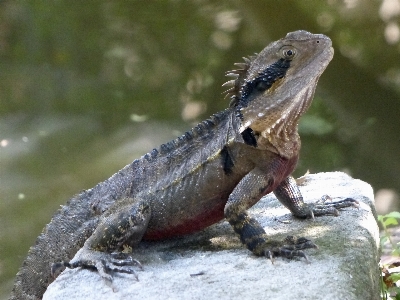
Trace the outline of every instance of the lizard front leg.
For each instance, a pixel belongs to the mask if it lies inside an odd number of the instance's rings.
[[[70,262],[61,262],[53,264],[51,270],[52,274],[56,274],[63,267],[75,268],[80,267],[92,269],[96,269],[104,280],[111,285],[112,281],[112,273],[116,272],[133,274],[137,277],[132,267],[133,265],[137,265],[141,266],[139,262],[135,260],[128,254],[121,252],[125,246],[135,246],[140,242],[147,228],[151,213],[149,205],[144,201],[140,201],[130,198],[126,198],[116,202],[102,217],[99,224],[92,234],[86,241],[84,245]]]
[[[256,168],[242,179],[230,195],[224,211],[226,218],[240,236],[241,242],[247,246],[247,248],[255,254],[261,256],[266,256],[272,259],[275,256],[281,256],[291,258],[296,256],[303,257],[308,260],[303,250],[309,248],[316,248],[317,246],[310,240],[304,237],[298,238],[290,236],[281,241],[272,240],[268,238],[264,230],[257,220],[249,216],[246,210],[252,206],[263,196],[270,191],[274,184],[274,174],[265,174],[260,170]],[[275,193],[280,201],[297,217],[303,217],[328,214],[337,215],[337,209],[354,205],[356,201],[352,199],[327,204],[311,206],[304,203],[300,192],[292,177],[289,177],[276,187]]]

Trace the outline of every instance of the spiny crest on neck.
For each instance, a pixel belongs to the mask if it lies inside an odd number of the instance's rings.
[[[229,97],[231,101],[229,106],[232,107],[237,106],[238,103],[241,97],[241,90],[247,76],[248,71],[252,63],[257,56],[257,52],[253,56],[243,57],[244,62],[238,63],[233,64],[239,68],[225,72],[225,76],[235,78],[226,82],[221,86],[229,88],[225,92],[225,98]]]

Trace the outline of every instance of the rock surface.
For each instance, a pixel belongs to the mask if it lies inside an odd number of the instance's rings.
[[[309,175],[302,177],[300,189],[306,202],[317,202],[323,195],[328,194],[336,201],[350,196],[360,202],[360,208],[349,208],[342,210],[338,217],[325,216],[310,220],[300,220],[293,218],[288,210],[281,205],[274,195],[268,195],[250,210],[251,214],[257,218],[270,236],[274,239],[280,239],[288,235],[304,236],[312,239],[320,248],[305,250],[311,262],[309,265],[304,259],[292,259],[276,258],[273,264],[268,259],[255,256],[243,246],[227,222],[221,222],[197,234],[163,242],[142,243],[134,252],[134,256],[144,265],[144,270],[138,270],[139,282],[130,274],[116,274],[114,278],[113,289],[106,285],[96,272],[82,269],[67,269],[48,288],[43,299],[224,299],[379,299],[379,271],[378,267],[379,255],[379,237],[375,214],[372,188],[367,183],[354,179],[343,173],[336,172]]]

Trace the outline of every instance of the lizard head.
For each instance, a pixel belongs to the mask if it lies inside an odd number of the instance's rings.
[[[331,41],[327,36],[320,34],[313,34],[303,31],[287,33],[286,37],[270,44],[257,55],[246,59],[244,64],[236,64],[242,69],[233,71],[226,75],[233,75],[237,77],[228,83],[233,86],[228,92],[233,100],[232,104],[236,109],[237,115],[241,121],[241,132],[250,128],[256,136],[263,137],[275,148],[278,153],[284,156],[291,156],[292,148],[296,146],[289,144],[295,140],[299,142],[297,131],[298,118],[307,110],[311,103],[318,80],[321,75],[333,57],[333,50]]]

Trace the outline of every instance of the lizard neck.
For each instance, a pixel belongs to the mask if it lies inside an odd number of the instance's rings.
[[[241,97],[237,105],[238,116],[242,122],[240,133],[249,128],[260,138],[258,144],[268,148],[272,151],[286,158],[290,158],[298,154],[300,147],[300,139],[297,131],[299,118],[304,114],[311,104],[319,76],[312,77],[305,80],[303,76],[289,72],[290,62],[284,60],[280,60],[270,66],[255,79],[244,84],[241,93]],[[267,82],[256,90],[253,85],[261,85],[259,81],[264,84],[263,78],[271,78],[271,83]],[[270,144],[274,149],[266,146]],[[266,91],[261,90],[266,86]],[[274,78],[271,74],[276,74]]]
[[[257,144],[261,149],[267,149],[289,159],[299,154],[301,144],[298,132],[298,123],[300,118],[307,110],[311,104],[316,86],[316,81],[296,92],[295,97],[289,93],[285,97],[282,92],[279,100],[275,101],[266,108],[262,103],[256,103],[258,99],[251,104],[260,107],[259,113],[249,122],[247,124],[255,133],[258,137]]]

